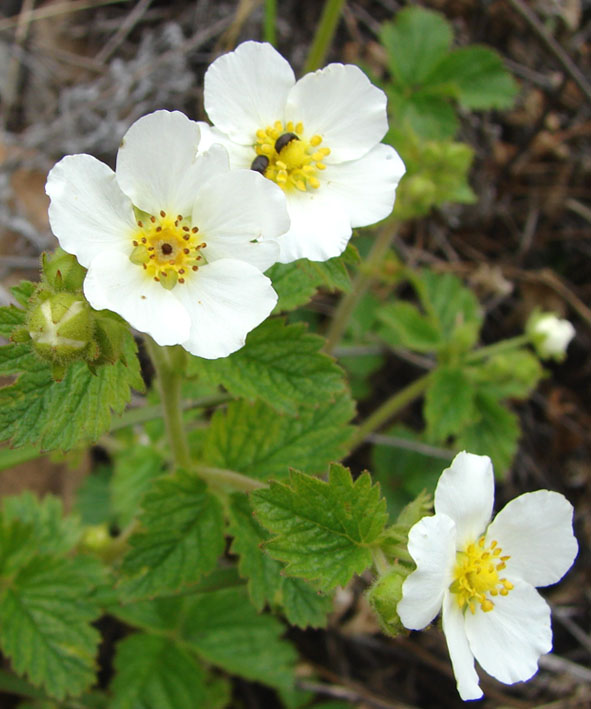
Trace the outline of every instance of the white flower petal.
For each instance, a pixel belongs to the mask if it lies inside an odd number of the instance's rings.
[[[306,75],[298,81],[289,94],[285,114],[286,120],[303,123],[306,137],[318,134],[323,138],[322,147],[330,147],[331,153],[326,159],[326,163],[336,163],[360,158],[381,141],[388,128],[386,109],[387,101],[384,92],[374,86],[360,69],[353,65],[331,64],[325,68]]]
[[[572,528],[573,508],[563,495],[551,491],[542,490],[522,495],[509,502],[499,513],[489,527],[486,535],[487,543],[496,539],[504,553],[511,557],[507,563],[508,571],[535,586],[544,586],[558,582],[571,566],[578,552],[578,545]]]
[[[253,266],[244,262],[228,259],[222,259],[204,266],[181,287],[173,289],[190,314],[191,322],[190,336],[181,345],[191,353],[209,360],[227,356],[244,345],[246,335],[268,316],[278,300],[269,279]]]
[[[515,586],[505,597],[497,596],[494,600],[495,605],[492,611],[484,613],[479,607],[473,615],[469,611],[465,615],[465,627],[470,647],[477,661],[486,672],[500,681],[508,684],[529,679],[538,670],[538,658],[552,649],[552,634],[550,622],[550,608],[533,587],[519,579],[511,579]]]
[[[452,518],[457,526],[457,548],[462,549],[466,544],[476,541],[485,529],[491,517],[494,500],[494,476],[490,457],[471,454],[464,451],[457,454],[450,466],[442,472],[435,491],[435,510],[437,514],[443,513]]]
[[[220,57],[213,62],[206,72],[204,82],[204,101],[205,109],[212,123],[236,142],[246,145],[252,145],[256,140],[255,135],[257,130],[272,124],[277,120],[283,120],[285,102],[289,91],[295,82],[295,77],[289,63],[269,44],[250,41],[243,43],[234,51]]]
[[[217,162],[223,168],[224,153],[216,152],[205,162],[196,159],[200,138],[199,125],[178,111],[172,112],[160,110],[138,119],[128,130],[123,139],[117,156],[116,173],[119,185],[137,207],[151,214],[157,214],[160,210],[186,215],[190,211],[196,190],[206,174]]]
[[[405,627],[417,630],[422,629],[433,620],[441,608],[443,597],[452,580],[456,555],[455,542],[455,526],[452,520],[443,514],[423,518],[411,528],[409,534],[408,549],[418,568],[404,580],[402,600],[398,603],[397,611],[401,620]]]
[[[285,232],[289,227],[289,218],[285,197],[281,189],[274,183],[256,172],[248,170],[235,170],[207,181],[200,187],[193,204],[193,223],[197,225],[206,243],[223,242],[246,243],[254,239],[274,238]]]
[[[325,189],[341,201],[342,207],[348,214],[353,227],[367,226],[383,219],[391,213],[394,204],[396,188],[405,171],[404,164],[392,146],[379,144],[360,159],[328,166],[323,176],[324,180],[320,189]]]
[[[233,141],[225,134],[216,128],[209,125],[203,122],[198,122],[201,135],[199,146],[199,152],[207,151],[213,145],[218,144],[223,146],[227,150],[229,157],[231,169],[250,169],[252,163],[256,156],[256,153],[252,145],[244,146]]]
[[[342,204],[321,187],[316,192],[305,192],[294,191],[287,194],[289,216],[291,220],[291,228],[279,239],[280,253],[279,262],[288,263],[301,258],[307,258],[313,261],[323,261],[338,256],[344,251],[352,233],[348,215],[342,208]]]
[[[72,155],[64,158],[55,165],[48,175],[46,191],[51,200],[49,211],[49,220],[53,231],[65,251],[75,255],[83,266],[88,267],[95,256],[107,249],[131,251],[131,239],[136,227],[131,201],[123,194],[116,181],[115,174],[108,166],[89,155]]]
[[[181,344],[189,335],[190,321],[188,312],[175,297],[172,291],[168,291],[145,275],[142,268],[131,263],[126,255],[116,252],[105,251],[93,259],[84,282],[84,293],[92,307],[98,310],[107,309],[119,314],[140,332],[148,333],[160,345],[168,345]]]
[[[461,610],[454,595],[447,591],[443,600],[442,617],[442,625],[456,680],[458,692],[463,701],[478,699],[484,695],[479,685],[479,679],[474,666],[474,656],[470,648],[466,634],[464,614]]]
[[[273,240],[262,241],[264,242],[250,243],[242,243],[218,241],[207,245],[206,256],[210,263],[223,258],[228,260],[228,258],[246,262],[254,266],[262,272],[265,271],[277,262],[279,255],[279,247],[277,242]]]

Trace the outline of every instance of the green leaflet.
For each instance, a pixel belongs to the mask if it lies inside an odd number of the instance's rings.
[[[62,382],[56,382],[52,379],[50,367],[31,353],[27,345],[10,345],[0,348],[0,373],[21,373],[15,383],[0,389],[0,422],[1,440],[11,439],[12,445],[39,444],[43,450],[67,450],[81,443],[94,441],[109,428],[111,421],[111,411],[121,413],[130,399],[130,387],[143,389],[136,352],[136,347],[131,334],[127,333],[124,348],[126,363],[119,361],[112,365],[98,366],[94,375],[84,363],[76,363],[69,368]]]
[[[170,639],[153,635],[138,633],[126,638],[118,644],[115,662],[116,675],[111,685],[113,696],[110,709],[195,709],[195,707],[208,707],[205,671],[196,659]]]
[[[173,638],[178,638],[183,647],[202,659],[233,674],[271,686],[283,691],[289,691],[293,684],[293,667],[296,657],[293,647],[280,638],[284,628],[277,619],[269,615],[259,614],[250,603],[244,585],[181,597],[166,598],[109,608],[111,612],[126,622],[146,630],[169,634]]]
[[[293,470],[287,482],[272,482],[269,488],[255,491],[251,496],[257,519],[275,535],[264,547],[274,558],[286,562],[286,573],[314,582],[321,590],[328,591],[338,585],[345,585],[354,574],[363,572],[372,562],[370,546],[380,535],[387,520],[386,503],[380,492],[379,484],[372,485],[370,474],[364,473],[354,482],[349,470],[339,465],[332,465],[328,483]]]
[[[247,497],[243,494],[235,494],[231,496],[230,509],[231,520],[230,531],[234,538],[231,550],[239,555],[239,569],[241,576],[247,578],[249,595],[254,606],[260,611],[267,602],[271,605],[279,604],[289,622],[300,627],[323,627],[326,623],[326,615],[332,608],[332,598],[320,593],[314,588],[302,580],[288,577],[282,574],[283,565],[273,559],[261,549],[262,543],[268,540],[270,535],[255,519]]]
[[[315,406],[332,398],[345,387],[342,370],[331,358],[321,352],[324,342],[323,338],[308,333],[304,324],[286,325],[282,319],[269,319],[248,335],[245,346],[228,357],[215,360],[206,360],[199,358],[190,358],[190,372],[214,384],[221,384],[236,397],[242,397],[252,400],[261,399],[277,410],[295,414],[300,406]]]
[[[203,454],[204,462],[213,466],[235,470],[262,480],[272,477],[286,477],[291,466],[307,472],[323,472],[331,460],[340,459],[345,455],[352,428],[347,425],[354,413],[354,404],[348,395],[343,393],[333,401],[329,401],[313,409],[302,409],[296,418],[278,414],[262,402],[258,402],[253,405],[243,401],[232,402],[225,411],[216,411],[206,437]]]
[[[437,443],[444,443],[449,436],[459,434],[465,426],[471,423],[477,417],[474,402],[475,389],[473,384],[465,370],[461,367],[441,366],[434,370],[425,397],[423,412],[427,425],[427,434],[429,439]]]
[[[139,598],[166,592],[176,591],[187,585],[196,583],[202,575],[214,567],[224,548],[224,524],[221,504],[207,492],[205,484],[195,476],[180,470],[174,476],[159,479],[144,499],[140,519],[142,530],[131,537],[130,544],[131,548],[124,558],[122,566],[122,591],[125,596]]]

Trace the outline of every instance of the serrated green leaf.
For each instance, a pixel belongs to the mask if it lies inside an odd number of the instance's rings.
[[[2,348],[5,369],[12,366],[16,370],[16,360],[22,373],[15,383],[0,389],[0,440],[12,439],[12,445],[39,444],[43,450],[67,450],[82,442],[94,441],[109,428],[111,421],[111,411],[121,413],[130,399],[130,386],[143,387],[133,338],[128,333],[125,350],[126,365],[121,362],[97,367],[96,375],[91,373],[86,364],[79,362],[69,367],[62,382],[54,382],[49,365],[26,353],[21,349],[27,345],[10,345]]]
[[[262,480],[272,477],[286,477],[291,466],[307,472],[323,472],[331,460],[340,459],[345,455],[352,430],[348,423],[354,415],[354,405],[348,394],[341,394],[333,401],[326,402],[314,409],[303,409],[297,417],[279,415],[261,401],[252,405],[242,401],[233,402],[223,411],[217,411],[214,415],[205,440],[203,455],[205,462],[216,467],[232,469]]]
[[[29,526],[35,539],[35,546],[38,554],[60,554],[71,550],[78,541],[82,530],[77,519],[70,517],[64,517],[62,501],[53,495],[46,495],[41,501],[32,493],[27,491],[20,495],[3,498],[2,510],[3,518],[9,522],[17,520]]]
[[[177,591],[187,585],[196,583],[202,575],[213,568],[224,549],[224,523],[222,509],[218,500],[207,492],[205,484],[194,475],[181,471],[172,476],[158,480],[153,488],[144,498],[140,520],[143,530],[130,538],[130,549],[123,560],[122,572],[125,577],[122,586],[123,593],[128,597],[145,597],[167,592]]]
[[[448,53],[453,37],[451,25],[443,16],[438,13],[418,7],[410,7],[397,13],[395,22],[383,24],[380,34],[381,41],[388,53],[388,66],[393,77],[404,86],[411,87],[422,84],[442,58]]]
[[[94,469],[85,478],[76,493],[74,508],[79,515],[83,525],[98,525],[102,523],[110,524],[116,520],[112,508],[112,503],[110,491],[110,485],[112,473],[109,467],[102,465]]]
[[[455,110],[446,96],[431,93],[427,90],[416,91],[411,93],[406,93],[402,87],[392,86],[388,88],[389,109],[392,118],[400,126],[411,126],[415,133],[425,139],[440,140],[451,139],[456,135],[458,128],[458,121]]]
[[[172,633],[182,641],[183,647],[190,649],[206,662],[221,668],[230,673],[286,691],[293,686],[293,667],[296,657],[294,649],[280,638],[284,629],[277,619],[268,615],[258,613],[250,603],[244,586],[240,586],[182,597],[166,598],[110,608],[110,612],[128,623],[149,631]]]
[[[8,583],[3,583],[0,595],[0,645],[4,653],[10,657],[13,669],[19,674],[26,674],[33,685],[42,686],[53,698],[62,699],[68,695],[78,695],[95,682],[95,658],[100,636],[90,623],[98,616],[98,610],[89,599],[91,588],[100,580],[100,566],[88,557],[62,559],[44,556],[36,556],[17,570]],[[31,534],[31,546],[35,540]]]
[[[188,653],[170,639],[141,633],[130,636],[118,643],[114,664],[117,673],[111,685],[112,692],[111,709],[193,709],[207,706],[206,676],[202,666]]]
[[[372,562],[370,546],[383,530],[387,517],[385,500],[381,497],[379,485],[372,485],[369,473],[364,473],[354,483],[348,469],[332,464],[328,483],[293,470],[287,482],[272,482],[270,487],[255,491],[251,497],[257,518],[270,531],[277,535],[265,544],[265,549],[276,559],[287,562],[286,573],[312,581],[322,590],[328,591],[339,585],[345,585],[355,573],[362,573]]]
[[[501,57],[492,49],[482,46],[471,46],[458,49],[445,56],[427,77],[428,84],[451,84],[456,88],[458,101],[465,107],[471,109],[487,109],[491,108],[506,109],[512,107],[518,89],[514,80],[504,66]]]
[[[333,291],[337,290],[348,291],[351,287],[350,277],[345,264],[357,261],[355,248],[350,244],[343,255],[323,262],[313,262],[303,259],[287,264],[275,264],[265,273],[271,280],[279,298],[275,311],[277,313],[290,311],[310,301],[320,287]]]
[[[269,319],[248,335],[245,346],[228,357],[215,360],[191,359],[190,371],[197,374],[213,384],[221,384],[236,397],[242,397],[252,400],[261,399],[277,410],[295,414],[300,406],[314,406],[334,397],[338,392],[344,389],[343,371],[329,356],[321,352],[324,342],[323,338],[308,333],[304,324],[286,325],[282,319]]]
[[[11,293],[20,305],[26,306],[29,300],[35,291],[38,284],[23,279],[18,285],[11,287]]]
[[[152,446],[134,444],[115,454],[113,475],[110,483],[110,487],[113,510],[121,527],[126,527],[138,513],[144,495],[151,487],[154,480],[163,474],[165,465],[161,451]]]
[[[474,454],[489,455],[492,459],[496,474],[502,476],[509,468],[515,455],[520,434],[519,421],[515,414],[503,406],[495,397],[488,393],[481,391],[476,393],[475,402],[476,419],[470,424],[466,426],[456,439],[456,446],[458,450],[467,450]]]
[[[494,356],[479,366],[475,366],[469,370],[471,378],[478,383],[480,389],[486,388],[499,399],[506,398],[525,399],[530,395],[544,375],[544,370],[538,358],[527,350],[523,349],[511,352],[503,353]]]
[[[423,412],[427,425],[427,434],[430,440],[436,443],[444,443],[449,436],[459,434],[464,426],[473,421],[476,415],[474,402],[475,388],[472,381],[464,369],[458,367],[440,366],[435,369],[431,375],[425,397]]]
[[[26,320],[26,312],[12,305],[5,307],[0,307],[0,337],[9,338],[15,327],[24,325]]]
[[[246,578],[250,598],[257,610],[262,610],[266,602],[272,605],[280,604],[283,612],[290,623],[299,627],[321,627],[325,625],[327,613],[332,609],[332,598],[322,594],[300,579],[286,577],[282,573],[283,565],[273,559],[261,549],[261,545],[268,540],[270,535],[255,519],[247,497],[243,494],[235,494],[231,496],[230,513],[231,518],[230,531],[234,538],[232,551],[239,555],[239,567],[240,575]]]
[[[32,352],[30,345],[26,344],[10,344],[0,347],[0,375],[10,375],[19,374],[22,372],[35,372],[38,368],[42,368],[46,365]]]
[[[433,353],[442,342],[441,334],[437,326],[414,305],[403,301],[384,305],[378,312],[378,318],[384,326],[379,331],[381,337],[394,347],[404,347],[418,352]]]

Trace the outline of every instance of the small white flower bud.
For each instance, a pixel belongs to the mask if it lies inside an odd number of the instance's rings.
[[[575,329],[571,322],[565,319],[561,319],[553,313],[538,313],[531,318],[526,328],[540,357],[544,359],[548,359],[553,358],[559,361],[565,358],[568,345],[575,335]]]

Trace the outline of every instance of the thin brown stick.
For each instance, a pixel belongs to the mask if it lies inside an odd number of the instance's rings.
[[[28,16],[27,21],[32,22],[57,16],[63,14],[67,14],[118,2],[121,0],[74,0],[71,2],[66,2],[58,4],[47,5],[31,11]],[[0,31],[11,29],[19,24],[19,17],[10,17],[0,21]],[[122,0],[126,3],[130,0]]]

